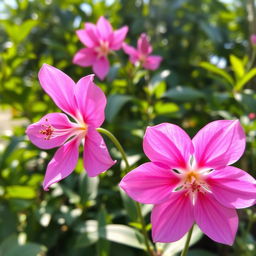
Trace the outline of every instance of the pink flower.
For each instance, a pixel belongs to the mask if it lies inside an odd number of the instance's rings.
[[[243,170],[228,165],[237,161],[243,154],[245,147],[245,134],[239,122],[235,120],[221,120],[210,123],[200,130],[192,140],[182,129],[175,125],[166,123],[147,128],[143,143],[144,152],[152,162],[145,163],[130,172],[122,179],[120,186],[133,199],[140,202],[155,205],[151,216],[153,241],[158,242],[172,242],[178,240],[196,223],[205,234],[216,242],[232,245],[238,226],[238,218],[235,208],[244,208],[255,204],[256,194],[256,180]]]
[[[248,116],[250,120],[254,120],[256,117],[256,113],[251,112],[251,113],[248,114]]]
[[[92,66],[95,74],[102,80],[104,79],[109,71],[109,62],[107,56],[111,51],[115,51],[120,49],[128,31],[128,27],[125,26],[115,31],[113,31],[111,24],[102,16],[98,20],[96,25],[91,23],[85,23],[85,29],[78,30],[76,31],[77,35],[82,43],[87,47],[80,50],[76,53],[73,59],[73,63],[79,65],[83,67]]]
[[[250,38],[251,42],[252,45],[256,45],[256,35],[254,34],[252,34]]]
[[[104,111],[106,104],[106,98],[102,90],[93,83],[93,75],[91,75],[81,78],[76,85],[71,78],[61,71],[49,65],[44,64],[39,73],[39,80],[43,89],[52,99],[59,108],[73,118],[77,122],[71,122],[64,113],[51,113],[46,115],[37,122],[28,126],[26,133],[33,144],[42,149],[50,149],[55,147],[59,147],[51,161],[49,162],[43,184],[44,189],[47,190],[49,186],[67,177],[74,169],[77,163],[79,156],[79,144],[83,142],[84,151],[83,155],[84,165],[89,177],[93,177],[110,168],[115,163],[110,156],[108,150],[102,137],[96,130],[104,121]]]
[[[137,45],[137,49],[125,43],[123,43],[123,48],[124,52],[130,56],[129,60],[134,64],[140,62],[141,64],[145,69],[154,70],[158,68],[162,60],[162,56],[150,55],[152,52],[152,47],[149,42],[147,35],[143,33],[138,40]]]

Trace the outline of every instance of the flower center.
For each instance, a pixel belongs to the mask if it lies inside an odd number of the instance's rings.
[[[100,46],[99,46],[95,48],[97,53],[98,53],[97,57],[99,58],[104,56],[105,57],[109,54],[110,50],[109,47],[109,43],[108,41],[104,41],[100,40]]]
[[[54,131],[54,128],[50,125],[43,124],[41,125],[42,129],[38,132],[46,137],[43,138],[46,140],[50,140],[52,135]]]
[[[143,65],[146,60],[146,56],[144,54],[140,54],[139,56],[139,60]]]
[[[46,121],[42,124],[41,125],[41,129],[39,130],[39,134],[44,136],[44,140],[49,140],[55,138],[59,136],[68,135],[70,135],[70,137],[74,135],[84,137],[87,133],[88,129],[88,125],[84,123],[79,123],[79,125],[73,127],[67,128],[57,128],[52,125],[47,118],[43,121]]]
[[[186,191],[185,195],[189,195],[193,204],[194,204],[198,193],[202,193],[204,194],[210,192],[209,186],[205,180],[205,174],[198,171],[192,170],[182,174],[182,182],[178,189],[179,191],[183,190]]]

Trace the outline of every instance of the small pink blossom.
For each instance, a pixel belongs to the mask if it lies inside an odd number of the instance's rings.
[[[256,35],[254,34],[252,34],[250,38],[251,42],[252,45],[256,45]]]
[[[256,113],[251,112],[251,113],[248,114],[249,119],[252,120],[256,119]]]
[[[85,29],[77,30],[76,33],[80,40],[86,47],[78,51],[75,55],[73,59],[73,63],[85,67],[92,66],[94,73],[102,80],[105,78],[109,71],[109,66],[108,55],[112,52],[120,49],[128,31],[127,25],[115,31],[114,31],[111,25],[102,15],[97,22],[96,25],[91,23],[85,23]]]
[[[238,228],[238,218],[235,208],[245,208],[255,204],[256,196],[256,180],[243,170],[229,165],[237,161],[243,154],[245,147],[245,134],[239,122],[235,120],[219,120],[208,124],[200,130],[192,140],[182,129],[175,125],[166,123],[147,128],[143,143],[144,152],[151,161],[141,165],[129,173],[122,179],[120,186],[131,198],[142,203],[155,204],[151,215],[152,229],[152,234],[154,242],[173,242],[182,238],[195,222],[205,234],[216,242],[232,245]]]
[[[143,33],[138,40],[137,45],[137,49],[125,43],[123,43],[123,48],[124,52],[130,56],[129,60],[134,64],[139,63],[146,69],[152,70],[156,70],[159,66],[162,60],[161,56],[154,55],[150,55],[152,52],[152,47],[149,42],[149,40],[146,34],[144,33]]]
[[[51,161],[48,164],[45,177],[43,184],[44,189],[48,190],[49,186],[69,176],[76,166],[79,156],[79,145],[83,141],[84,154],[83,152],[84,167],[90,177],[93,177],[110,168],[115,163],[110,156],[108,150],[102,137],[96,130],[97,127],[101,126],[105,118],[104,111],[106,104],[106,98],[102,90],[93,83],[93,75],[86,76],[80,79],[77,84],[68,76],[61,71],[45,63],[40,70],[39,75],[39,80],[41,85],[44,90],[52,99],[59,108],[73,118],[77,122],[71,122],[64,113],[51,113],[46,115],[37,122],[28,126],[26,133],[33,144],[42,149],[50,149],[55,147],[59,147]]]

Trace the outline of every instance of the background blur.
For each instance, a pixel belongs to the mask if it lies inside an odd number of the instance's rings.
[[[147,126],[164,122],[170,122],[180,125],[192,136],[210,120],[239,118],[247,134],[247,150],[237,166],[256,176],[256,144],[255,140],[256,116],[256,99],[254,77],[256,73],[254,58],[256,53],[250,41],[250,34],[256,33],[253,0],[111,0],[106,1],[58,0],[1,0],[0,5],[0,181],[0,256],[34,256],[38,255],[61,256],[97,256],[143,256],[145,246],[141,240],[140,229],[134,204],[124,195],[120,193],[117,185],[124,172],[124,164],[120,159],[120,154],[106,138],[111,154],[119,162],[112,169],[96,178],[88,179],[84,172],[81,159],[74,173],[56,185],[48,192],[44,192],[41,185],[46,167],[55,150],[45,151],[36,148],[28,141],[24,131],[27,125],[38,120],[47,113],[59,111],[51,100],[43,91],[38,82],[37,73],[44,62],[61,69],[76,81],[83,76],[92,73],[91,68],[82,68],[72,64],[72,58],[77,50],[83,47],[75,33],[87,21],[95,23],[100,16],[104,15],[116,29],[124,25],[130,26],[126,42],[135,46],[140,33],[146,32],[150,36],[154,54],[162,55],[164,59],[159,69],[154,72],[135,69],[128,61],[128,57],[121,51],[110,57],[112,68],[107,78],[101,83],[96,77],[95,82],[104,90],[108,97],[108,105],[106,111],[106,120],[103,126],[113,132],[123,145],[129,157],[129,162],[135,166],[146,161],[142,148],[142,137]],[[240,221],[239,231],[234,246],[230,247],[215,243],[196,230],[193,240],[194,245],[188,254],[192,256],[234,255],[245,256],[256,256],[255,235],[256,207],[239,211]],[[175,255],[183,248],[184,240],[167,246],[159,244],[159,255]],[[150,206],[144,206],[143,212],[149,224]]]

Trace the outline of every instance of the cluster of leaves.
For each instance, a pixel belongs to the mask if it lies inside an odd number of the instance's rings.
[[[108,101],[104,126],[116,135],[128,153],[129,161],[133,167],[146,161],[143,155],[141,142],[146,126],[166,122],[176,123],[184,128],[193,136],[198,130],[211,120],[239,118],[246,131],[248,143],[246,154],[238,164],[255,176],[256,164],[256,145],[255,136],[256,122],[247,116],[256,111],[255,87],[253,81],[256,71],[253,67],[252,50],[248,42],[248,26],[244,1],[237,1],[231,5],[218,0],[172,0],[148,0],[90,1],[74,0],[40,0],[36,1],[22,0],[0,2],[0,90],[1,112],[9,111],[15,120],[22,118],[23,125],[10,128],[14,132],[1,134],[0,173],[0,255],[12,256],[22,254],[27,256],[42,255],[114,255],[144,255],[145,245],[140,233],[141,226],[138,221],[136,206],[126,195],[119,191],[117,185],[124,172],[124,164],[120,159],[120,154],[108,140],[113,158],[120,160],[113,168],[97,178],[87,179],[80,161],[74,174],[58,184],[49,192],[42,192],[41,184],[47,163],[54,151],[42,152],[29,143],[24,135],[26,125],[37,120],[46,113],[58,111],[48,96],[44,94],[38,82],[37,73],[43,63],[48,63],[64,71],[76,81],[83,76],[91,73],[91,69],[78,67],[72,64],[72,58],[76,51],[81,48],[81,44],[75,34],[75,30],[82,27],[85,21],[96,22],[101,15],[108,17],[114,28],[129,25],[127,43],[134,45],[142,31],[150,35],[155,54],[161,55],[164,59],[159,70],[151,72],[134,67],[121,51],[111,58],[112,68],[104,82],[95,81],[105,91]],[[213,244],[205,236],[191,251],[190,255],[255,255],[255,234],[251,233],[251,228],[256,219],[255,209],[240,212],[241,222],[235,246],[231,248]],[[156,244],[160,255],[175,255],[183,248],[184,239],[170,245]],[[148,223],[151,206],[143,206],[143,213]],[[195,230],[193,239],[194,243],[202,237],[201,231]]]

